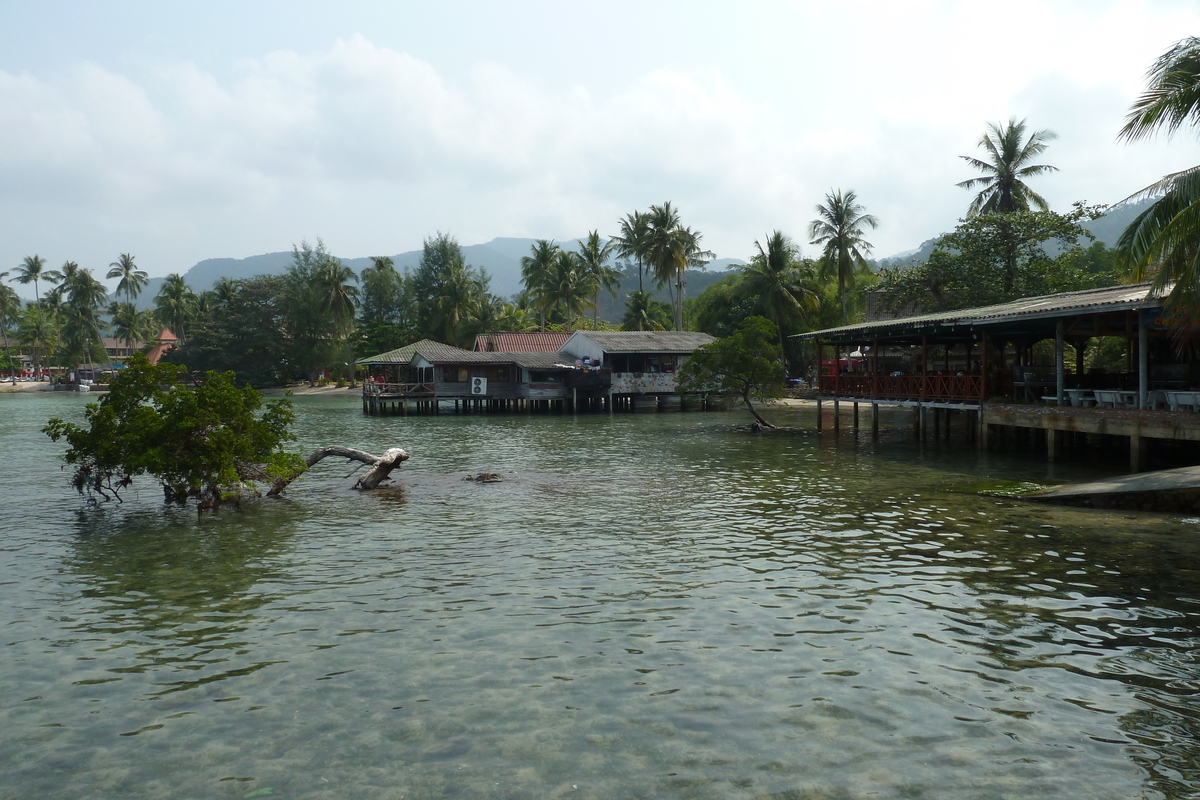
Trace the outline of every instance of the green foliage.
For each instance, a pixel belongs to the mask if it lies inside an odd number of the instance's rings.
[[[186,339],[191,322],[195,319],[197,312],[197,297],[180,274],[175,273],[167,276],[155,299],[155,315],[158,323],[168,328],[180,339]]]
[[[64,265],[63,282],[58,288],[66,297],[58,312],[61,322],[62,343],[65,354],[74,364],[85,363],[94,363],[105,360],[106,356],[102,343],[101,326],[101,309],[107,298],[107,292],[102,284],[86,269],[81,269],[73,262],[68,262]]]
[[[139,310],[133,302],[112,302],[109,307],[108,311],[114,336],[129,346],[135,341],[146,343],[151,341],[158,332],[152,311],[146,310]]]
[[[68,448],[63,460],[74,469],[72,481],[76,489],[91,500],[115,498],[139,475],[151,475],[161,483],[167,501],[182,503],[197,497],[202,508],[215,508],[231,495],[240,496],[243,485],[303,471],[303,460],[282,450],[282,443],[295,439],[288,429],[294,420],[291,402],[286,399],[265,403],[251,387],[237,388],[233,372],[207,372],[203,383],[192,390],[178,382],[186,368],[168,364],[152,365],[139,353],[112,383],[110,393],[86,408],[86,427],[52,418],[43,430],[54,442],[65,438]]]
[[[1091,234],[1079,225],[1080,220],[1098,217],[1101,209],[1077,204],[1069,214],[1046,211],[978,215],[962,221],[954,231],[942,237],[926,263],[908,267],[899,267],[883,271],[881,285],[896,307],[915,302],[925,313],[987,305],[1025,297],[1109,285],[1115,280],[1113,274],[1103,272],[1113,264],[1103,248],[1083,247],[1079,242],[1092,240]],[[1059,256],[1049,256],[1046,245],[1053,243],[1065,249]]]
[[[1200,312],[1200,165],[1167,176],[1136,194],[1134,198],[1158,197],[1156,201],[1136,218],[1122,234],[1116,248],[1135,278],[1153,277],[1155,290],[1169,290],[1165,304],[1172,314],[1191,317]],[[1200,120],[1200,38],[1190,37],[1177,43],[1159,58],[1148,72],[1148,89],[1135,101],[1119,137],[1134,142],[1164,130],[1171,134],[1185,125],[1196,125]],[[1183,344],[1194,336],[1182,327],[1178,334],[1178,344]]]
[[[635,291],[630,294],[626,304],[625,312],[620,329],[628,331],[642,331],[665,330],[670,326],[672,309],[667,303],[653,298],[649,293],[642,291]]]
[[[801,259],[799,248],[778,230],[769,236],[765,248],[759,241],[755,242],[756,252],[747,266],[743,270],[742,293],[749,298],[753,298],[755,311],[773,321],[779,332],[779,344],[783,348],[783,328],[791,326],[816,309],[818,302],[817,275],[812,263]],[[844,294],[845,284],[839,280],[839,288]],[[848,196],[853,200],[853,192]]]
[[[116,290],[116,294],[125,296],[126,300],[131,303],[134,301],[148,281],[148,273],[138,268],[132,255],[128,253],[121,253],[117,261],[111,263],[106,278],[119,280]]]
[[[850,314],[847,289],[853,288],[859,275],[870,275],[870,270],[865,258],[870,253],[872,246],[865,238],[865,227],[876,228],[879,222],[858,203],[856,194],[852,189],[844,193],[840,189],[827,194],[825,203],[816,205],[818,217],[810,222],[809,231],[811,243],[824,245],[820,266],[821,278],[826,279],[836,277],[843,314],[842,324],[849,324]]]
[[[349,348],[349,327],[352,322],[357,291],[349,282],[358,280],[353,272],[329,253],[319,238],[315,247],[304,241],[293,247],[293,261],[285,277],[281,304],[289,336],[286,357],[296,372],[314,380],[326,368],[332,366],[343,367],[352,359]]]
[[[196,322],[187,341],[164,357],[164,361],[189,365],[199,372],[232,370],[238,382],[261,387],[280,385],[298,375],[286,355],[289,351],[287,321],[288,315],[282,305],[286,292],[287,279],[283,276],[260,276],[252,279],[233,281],[216,293],[220,299]]]
[[[758,299],[747,294],[743,289],[744,275],[741,271],[733,271],[701,292],[691,303],[692,317],[695,329],[721,338],[730,336],[748,316],[752,316]]]
[[[466,347],[479,331],[482,319],[493,314],[493,297],[490,292],[490,277],[485,271],[466,264],[461,246],[453,236],[439,232],[434,238],[425,240],[421,261],[412,278],[410,295],[419,337],[427,337]]]
[[[1026,138],[1026,121],[1012,117],[1007,124],[989,124],[988,131],[980,140],[979,146],[986,153],[987,159],[983,160],[968,156],[960,156],[984,175],[980,177],[961,182],[957,186],[968,190],[981,188],[969,207],[968,216],[980,214],[1006,214],[1019,211],[1028,212],[1031,206],[1043,211],[1049,210],[1046,201],[1024,183],[1023,179],[1058,170],[1051,165],[1036,165],[1029,163],[1046,151],[1046,142],[1056,138],[1056,134],[1049,130],[1032,131]]]
[[[681,393],[706,393],[735,394],[740,395],[750,411],[761,424],[769,425],[753,407],[751,400],[763,401],[782,397],[786,386],[786,377],[776,326],[769,320],[759,315],[746,318],[733,334],[696,350],[684,363],[677,376],[677,390]]]

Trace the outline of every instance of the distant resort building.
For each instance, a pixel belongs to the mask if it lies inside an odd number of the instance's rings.
[[[167,328],[164,326],[156,338],[156,344],[146,353],[148,361],[153,365],[158,364],[161,358],[169,351],[173,349],[178,345],[179,339]]]
[[[473,351],[426,339],[391,351],[357,360],[371,372],[363,390],[363,411],[369,414],[436,413],[445,406],[457,411],[515,411],[652,410],[682,407],[675,389],[675,371],[695,349],[716,340],[708,334],[685,332],[612,332],[580,331],[573,333],[491,333],[477,337]]]
[[[122,363],[135,353],[139,352],[145,347],[145,343],[138,339],[129,341],[112,337],[102,337],[102,343],[108,360],[115,363]]]

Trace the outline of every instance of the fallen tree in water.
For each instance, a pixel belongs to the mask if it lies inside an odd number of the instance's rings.
[[[371,466],[368,472],[359,478],[354,485],[353,489],[364,490],[373,489],[389,478],[391,472],[410,457],[402,448],[391,448],[378,457],[360,450],[339,446],[327,446],[315,451],[304,460],[307,470],[326,457],[339,456]],[[276,479],[267,496],[277,496],[294,478],[281,477]]]
[[[352,448],[336,446],[321,447],[306,458],[284,450],[283,443],[296,439],[289,429],[295,420],[291,401],[287,398],[266,402],[251,386],[237,388],[233,373],[207,372],[202,383],[192,388],[179,383],[185,368],[168,364],[152,365],[138,354],[112,383],[110,393],[85,409],[86,426],[52,418],[44,429],[54,442],[64,438],[69,446],[62,458],[73,471],[72,484],[91,501],[119,499],[137,475],[151,475],[160,482],[167,502],[184,503],[194,498],[202,512],[259,495],[260,485],[272,497],[325,457],[343,457],[371,467],[355,484],[356,489],[374,489],[410,456],[401,448],[392,448],[377,456]]]

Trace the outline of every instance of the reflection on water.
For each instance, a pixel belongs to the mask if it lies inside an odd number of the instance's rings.
[[[1199,791],[1197,520],[1032,506],[960,491],[984,480],[1059,481],[1103,475],[1103,465],[1027,463],[1016,455],[912,442],[899,433],[879,441],[812,431],[812,411],[779,411],[797,430],[777,436],[749,436],[737,414],[685,414],[554,417],[364,418],[353,399],[298,398],[302,445],[405,446],[413,455],[393,487],[369,495],[349,492],[348,467],[326,461],[280,499],[212,518],[164,505],[149,486],[124,505],[82,511],[37,429],[49,415],[79,413],[79,397],[0,397],[0,443],[9,457],[0,470],[0,693],[0,797],[538,797],[713,798],[1189,797]],[[485,470],[506,476],[499,484],[463,480]]]

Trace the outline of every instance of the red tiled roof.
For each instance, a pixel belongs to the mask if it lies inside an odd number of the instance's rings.
[[[165,342],[161,341],[149,350],[146,355],[151,365],[157,365],[164,354],[175,347],[176,340]]]

